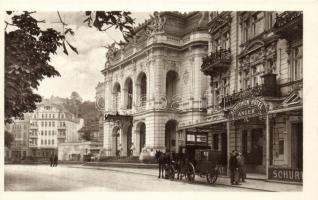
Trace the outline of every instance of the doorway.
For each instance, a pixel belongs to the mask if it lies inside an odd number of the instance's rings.
[[[301,123],[294,123],[292,124],[291,139],[291,162],[291,166],[292,168],[301,169],[303,168],[303,124]]]
[[[166,152],[172,152],[172,151],[176,152],[176,130],[177,122],[174,120],[170,120],[166,123],[165,128],[165,142]]]

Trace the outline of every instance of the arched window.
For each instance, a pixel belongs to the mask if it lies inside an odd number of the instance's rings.
[[[131,78],[130,77],[126,79],[124,86],[124,96],[125,108],[128,109],[132,109],[133,95],[133,83]]]
[[[120,85],[117,81],[114,85],[113,90],[113,108],[117,111],[119,109],[120,105],[121,89]]]
[[[177,92],[178,76],[177,72],[173,71],[169,71],[167,72],[166,81],[166,96],[168,103],[171,103],[172,99],[176,96]]]
[[[138,101],[138,105],[143,106],[147,105],[146,104],[147,98],[147,78],[145,73],[143,72],[142,72],[138,75],[137,80],[137,85],[136,83],[137,89]]]

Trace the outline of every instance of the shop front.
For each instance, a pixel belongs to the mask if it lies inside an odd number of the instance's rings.
[[[303,171],[303,127],[302,106],[293,106],[295,107],[285,108],[277,111],[273,110],[273,115],[275,116],[272,120],[271,136],[270,141],[271,139],[270,163],[268,171],[268,178],[272,180],[284,181],[293,182],[297,182],[302,183],[303,179],[302,177]]]

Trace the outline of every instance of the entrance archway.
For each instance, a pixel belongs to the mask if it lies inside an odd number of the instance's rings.
[[[167,152],[176,152],[176,133],[177,121],[173,120],[170,120],[166,123],[165,128],[165,147]]]
[[[130,150],[132,143],[132,125],[129,125],[126,132],[126,154],[127,156],[131,156],[131,152]]]
[[[114,153],[117,157],[120,156],[121,152],[121,138],[120,129],[117,125],[116,127],[114,127],[112,132],[113,142],[114,145],[112,149],[113,149]]]
[[[143,147],[145,146],[146,142],[146,127],[144,122],[140,122],[137,124],[136,131],[136,148],[139,152],[139,153],[141,152]]]

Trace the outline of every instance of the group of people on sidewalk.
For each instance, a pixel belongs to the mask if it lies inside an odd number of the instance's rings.
[[[239,185],[239,182],[245,182],[246,176],[246,172],[245,161],[244,157],[241,152],[239,152],[235,150],[234,149],[231,153],[229,161],[230,176],[231,184],[234,185]]]
[[[58,156],[55,154],[51,154],[50,159],[50,166],[52,167],[56,167],[58,162]]]

